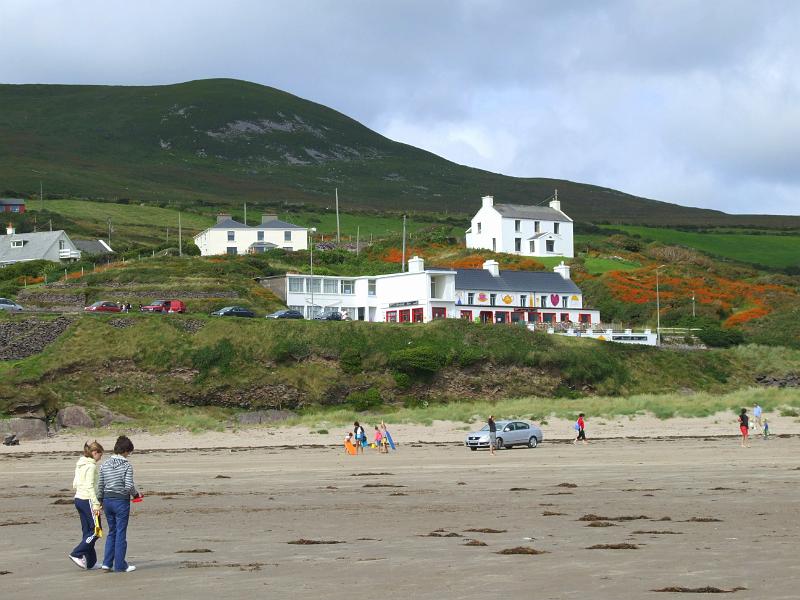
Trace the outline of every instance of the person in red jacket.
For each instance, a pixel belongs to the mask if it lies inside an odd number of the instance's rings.
[[[742,436],[741,445],[743,447],[749,447],[749,419],[746,408],[742,408],[738,420],[740,427],[740,431]]]
[[[573,442],[574,444],[582,440],[584,444],[588,444],[585,434],[585,426],[584,413],[580,413],[577,419],[575,424],[575,428],[577,431],[577,437]]]

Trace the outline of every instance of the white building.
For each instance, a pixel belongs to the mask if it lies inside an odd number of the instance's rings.
[[[262,279],[261,283],[283,300],[290,309],[299,310],[308,318],[333,312],[346,312],[352,320],[399,322],[427,322],[434,319],[455,317],[455,282],[456,272],[449,270],[425,269],[423,259],[415,256],[408,261],[408,271],[375,276],[344,277],[334,276],[314,276],[299,274],[290,274]]]
[[[32,233],[16,233],[14,227],[9,224],[6,230],[6,235],[0,235],[0,266],[35,260],[47,260],[55,262],[80,260],[81,253],[63,230]]]
[[[473,218],[470,228],[466,230],[466,247],[472,249],[485,249],[497,252],[539,257],[555,256],[574,257],[573,220],[561,211],[561,206],[556,194],[555,199],[551,201],[547,207],[541,206],[502,204],[495,204],[492,196],[482,197],[482,206]]]
[[[276,214],[264,214],[259,225],[249,226],[233,220],[229,214],[219,214],[215,224],[194,237],[194,241],[200,250],[202,256],[228,254],[234,255],[239,254],[260,253],[273,248],[281,248],[291,251],[304,250],[308,248],[308,229],[293,224],[278,220]]]
[[[485,262],[482,269],[458,269],[456,276],[456,309],[460,318],[498,323],[514,323],[522,321],[529,323],[580,323],[586,325],[600,322],[599,310],[584,308],[581,289],[570,279],[570,268],[562,262],[550,272],[500,271],[498,262],[491,260]]]

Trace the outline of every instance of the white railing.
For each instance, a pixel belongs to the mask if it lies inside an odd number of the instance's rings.
[[[81,252],[78,250],[73,250],[66,248],[59,250],[59,260],[81,259]]]

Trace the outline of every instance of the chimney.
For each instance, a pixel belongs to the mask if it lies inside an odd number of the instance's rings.
[[[7,235],[14,235],[15,233],[15,228],[14,228],[12,223],[9,222],[6,231]]]
[[[561,261],[559,265],[553,268],[554,272],[558,273],[562,278],[566,280],[570,280],[570,267],[563,262],[565,261]]]
[[[277,219],[277,215],[275,214],[262,214],[261,221],[261,225],[264,225],[270,222],[278,220]]]
[[[424,271],[424,260],[418,256],[414,256],[408,260],[408,273],[419,273]]]
[[[559,200],[558,199],[558,193],[555,189],[554,198],[549,204],[550,208],[555,209],[553,210],[561,211],[561,205]]]
[[[493,277],[499,277],[499,263],[494,260],[488,260],[483,263],[483,269],[488,270]]]
[[[488,196],[482,196],[482,206],[485,207],[492,207],[493,205],[493,196],[486,195]]]
[[[217,223],[220,223],[231,218],[231,215],[227,213],[219,213],[217,216]]]

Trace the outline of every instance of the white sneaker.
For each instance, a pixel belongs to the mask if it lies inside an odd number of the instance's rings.
[[[132,565],[129,565],[124,572],[132,572],[136,570],[136,566]]]
[[[71,555],[68,554],[69,558],[75,563],[75,565],[82,569],[86,570],[87,569],[86,558],[84,557],[75,557]]]
[[[105,571],[109,571],[110,569],[110,567],[102,564],[100,566],[96,565],[95,569],[96,568],[98,568]]]

